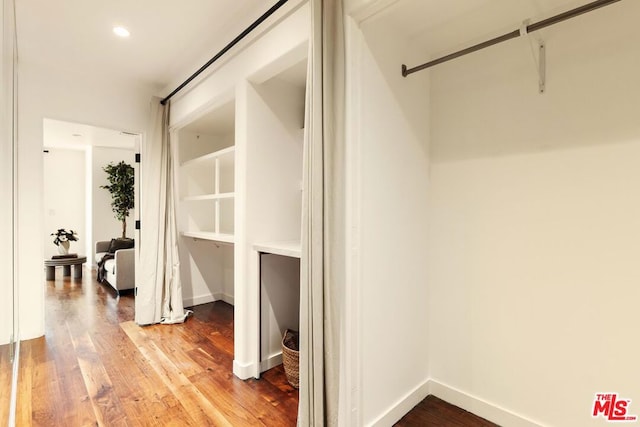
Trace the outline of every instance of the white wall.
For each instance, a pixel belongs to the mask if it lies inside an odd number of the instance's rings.
[[[178,243],[181,261],[180,267],[183,290],[183,301],[186,307],[220,300],[233,303],[233,274],[227,274],[228,269],[233,270],[233,246],[211,241],[182,237]],[[203,201],[183,201],[183,197],[215,193],[215,174],[213,161],[181,167],[178,172],[179,203],[178,226],[180,231],[196,231],[215,232],[215,205],[213,200]],[[228,129],[222,129],[220,134],[193,132],[185,128],[176,133],[178,143],[175,150],[180,165],[184,162],[234,145],[234,132],[228,133]],[[233,169],[224,171],[220,176],[220,192],[233,191]],[[221,212],[227,211],[228,206],[222,206]],[[228,214],[233,218],[233,209]]]
[[[545,425],[570,426],[606,425],[605,420],[590,418],[595,392],[618,392],[622,397],[632,399],[630,414],[639,414],[640,386],[632,372],[640,356],[640,346],[636,343],[640,273],[637,258],[640,248],[640,123],[636,117],[640,107],[640,58],[637,47],[640,31],[634,21],[640,14],[639,2],[623,2],[558,26],[556,30],[547,32],[548,93],[537,95],[537,79],[526,41],[502,45],[434,69],[432,76],[432,158],[429,225],[430,244],[429,265],[429,369],[432,379],[471,398],[466,405],[488,402],[496,410],[479,413],[507,426],[498,407]]]
[[[99,187],[108,184],[107,174],[102,168],[110,163],[118,164],[122,160],[134,167],[135,161],[135,155],[134,150],[130,149],[99,147],[93,147],[91,151],[92,164],[91,168],[92,178],[91,182],[92,188],[92,244],[91,242],[92,255],[91,260],[95,262],[95,241],[108,241],[114,238],[118,238],[122,236],[122,222],[116,219],[111,207],[111,195],[109,191]],[[129,238],[134,238],[134,225],[135,221],[134,214],[134,210],[131,210],[126,222],[126,236]]]
[[[229,268],[233,269],[233,256],[229,259],[225,255],[233,252],[233,247],[228,245],[206,240],[184,237],[179,240],[181,259],[181,279],[183,287],[183,302],[186,307],[210,302],[220,299],[227,299],[233,303],[233,277],[231,277],[231,292],[226,294],[225,280],[224,269]]]
[[[640,138],[637,142],[562,151],[436,164],[432,169],[430,232],[432,248],[430,256],[431,283],[430,314],[430,373],[435,380],[548,425],[591,425],[589,409],[595,393],[605,390],[616,391],[633,400],[640,392],[640,388],[628,369],[640,358],[640,348],[630,339],[636,332],[639,271],[636,258],[640,243]]]
[[[353,125],[357,134],[349,144],[358,144],[352,151],[354,158],[350,160],[350,176],[355,184],[355,205],[351,210],[352,222],[356,228],[357,263],[354,267],[357,276],[356,307],[350,307],[357,317],[361,376],[360,393],[361,410],[360,423],[390,425],[414,405],[411,393],[423,386],[428,379],[427,311],[428,289],[426,262],[427,254],[427,208],[429,159],[428,150],[428,113],[429,85],[425,75],[410,80],[401,78],[399,64],[414,57],[407,40],[399,39],[376,18],[363,24],[364,39],[356,30],[351,34],[353,47],[351,63],[355,69],[353,79],[357,107]]]
[[[0,20],[2,24],[0,32],[0,51],[2,55],[2,64],[0,68],[0,198],[3,202],[0,208],[0,235],[4,236],[3,240],[4,244],[0,246],[0,345],[8,343],[14,330],[14,259],[12,255],[14,239],[14,194],[13,190],[14,178],[14,108],[14,50],[13,45],[15,28],[13,16],[13,1],[3,1],[0,10]]]
[[[43,227],[43,168],[42,155],[43,121],[44,117],[90,124],[113,129],[120,129],[142,133],[148,120],[149,104],[154,88],[144,86],[128,81],[117,80],[112,77],[62,71],[32,63],[21,63],[19,82],[19,124],[18,169],[19,216],[18,235],[18,276],[19,286],[21,338],[28,339],[44,335],[44,319],[43,266],[44,250],[42,241]]]
[[[304,111],[305,89],[275,78],[259,85],[248,84],[246,94],[246,142],[247,164],[245,173],[247,185],[246,200],[246,256],[250,259],[257,256],[252,244],[279,241],[301,241],[302,195],[301,191]],[[299,308],[300,260],[277,256],[263,255],[261,269],[254,263],[249,264],[248,277],[250,283],[261,283],[262,304],[261,361],[281,353],[281,341],[286,328],[298,330]],[[270,363],[262,366],[268,368],[278,361],[277,357]]]
[[[85,247],[88,238],[85,219],[86,189],[87,182],[86,175],[86,161],[85,150],[76,150],[47,148],[48,152],[43,153],[43,167],[44,187],[43,191],[44,207],[44,228],[43,238],[45,259],[58,254],[58,247],[52,243],[55,237],[50,234],[61,228],[76,231],[79,240],[71,242],[69,252],[85,255]]]
[[[261,259],[260,272],[261,278],[260,287],[261,317],[261,372],[282,363],[282,338],[287,329],[299,331],[300,279],[300,259],[291,257],[269,254],[262,254]]]

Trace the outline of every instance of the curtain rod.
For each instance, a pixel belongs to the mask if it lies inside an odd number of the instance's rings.
[[[163,105],[188,84],[233,47],[239,42],[288,1],[289,0],[280,0],[231,41],[206,63],[190,76],[181,84],[168,95],[159,102]]]
[[[582,6],[554,16],[539,22],[528,25],[522,29],[518,29],[511,32],[442,57],[412,68],[407,68],[406,64],[402,64],[402,73],[403,77],[407,77],[408,75],[460,57],[514,38],[539,30],[580,15],[620,1],[621,0],[599,0]]]

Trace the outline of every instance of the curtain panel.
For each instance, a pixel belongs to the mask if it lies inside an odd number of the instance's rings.
[[[343,336],[341,316],[345,309],[344,304],[345,251],[344,246],[344,192],[345,128],[344,124],[345,104],[344,20],[342,0],[311,0],[311,36],[309,52],[305,117],[305,143],[303,173],[303,201],[300,326],[300,396],[298,426],[333,426],[339,424],[340,378],[341,340]]]
[[[149,137],[143,144],[141,155],[141,217],[139,274],[137,280],[137,293],[135,301],[135,322],[141,325],[157,323],[182,323],[190,312],[184,310],[182,298],[182,286],[180,280],[180,266],[178,248],[178,236],[176,222],[175,178],[169,124],[170,102],[163,106],[158,98],[154,98],[151,103],[151,119],[148,133]]]

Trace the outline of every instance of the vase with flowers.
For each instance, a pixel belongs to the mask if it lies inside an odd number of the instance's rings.
[[[67,255],[69,252],[70,242],[78,240],[77,234],[73,230],[59,229],[57,231],[51,234],[51,236],[55,236],[53,242],[58,248],[59,253],[62,255]]]

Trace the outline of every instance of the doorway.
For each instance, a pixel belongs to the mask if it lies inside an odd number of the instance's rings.
[[[53,243],[55,236],[50,235],[60,229],[71,230],[75,232],[77,240],[71,243],[70,252],[87,257],[86,269],[87,273],[96,267],[95,250],[95,241],[106,241],[122,235],[122,222],[116,219],[111,207],[111,194],[101,186],[107,185],[107,175],[103,168],[109,164],[116,164],[122,161],[134,167],[135,178],[135,199],[137,203],[139,190],[138,179],[139,174],[135,154],[139,151],[141,136],[138,134],[89,125],[44,118],[43,124],[43,162],[44,190],[43,195],[44,217],[44,254],[46,260],[57,253],[57,248]],[[138,214],[138,203],[126,219],[127,237],[137,238],[134,224]]]

